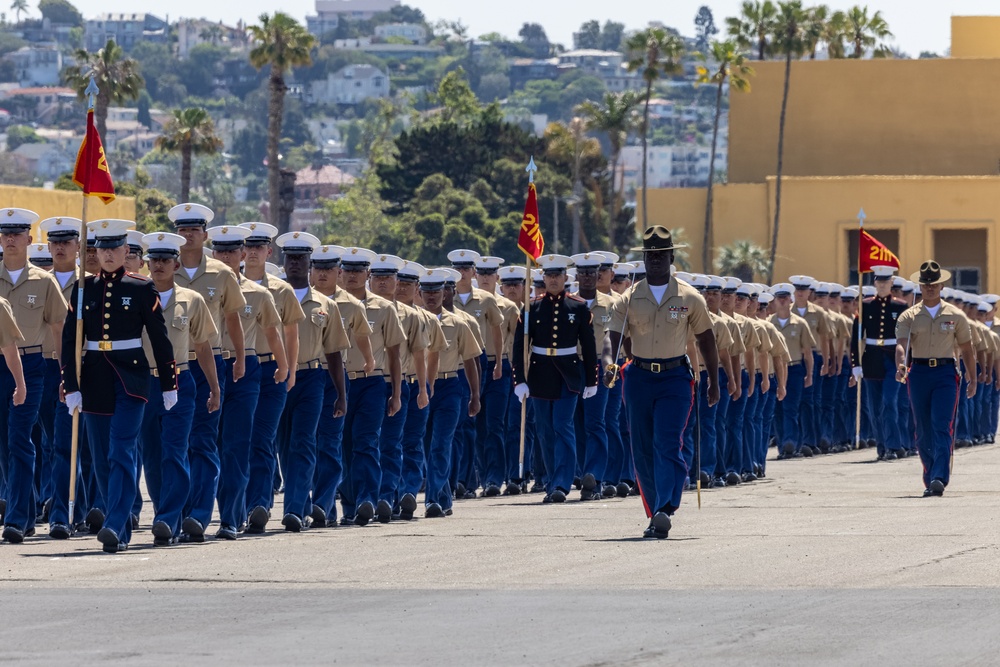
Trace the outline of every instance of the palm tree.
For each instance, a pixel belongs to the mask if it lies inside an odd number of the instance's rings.
[[[629,134],[637,125],[636,109],[642,101],[642,97],[633,91],[627,91],[620,93],[606,93],[603,102],[598,103],[588,100],[578,106],[577,113],[585,119],[587,130],[601,132],[607,135],[611,150],[610,171],[610,195],[608,208],[609,220],[609,237],[613,246],[617,248],[620,244],[616,227],[617,213],[620,209],[620,189],[616,191],[616,179],[620,155]]]
[[[21,20],[20,18],[21,14],[28,12],[29,6],[26,0],[13,0],[10,9],[16,13],[16,20],[19,24]]]
[[[629,55],[627,67],[630,72],[641,71],[642,77],[646,83],[646,91],[641,132],[643,159],[642,164],[642,204],[643,228],[647,227],[648,214],[647,199],[647,181],[648,171],[647,162],[649,105],[652,95],[652,86],[663,76],[668,76],[684,72],[680,59],[684,50],[684,42],[680,37],[661,28],[649,28],[630,37],[626,45],[626,50]]]
[[[790,83],[791,64],[793,57],[800,58],[808,48],[808,40],[805,29],[808,22],[808,13],[802,6],[801,0],[790,0],[779,3],[779,13],[775,26],[773,46],[776,52],[785,56],[785,71],[782,103],[779,124],[777,169],[776,170],[775,213],[767,277],[769,283],[773,276],[774,264],[776,256],[780,219],[784,134]]]
[[[739,16],[726,18],[728,35],[734,38],[738,47],[743,50],[757,50],[757,60],[765,60],[770,50],[769,40],[772,35],[775,21],[778,13],[775,4],[770,0],[744,0]]]
[[[749,65],[745,56],[739,52],[737,44],[734,40],[712,42],[710,57],[700,54],[700,59],[707,64],[710,62],[716,66],[712,71],[701,65],[698,70],[698,84],[716,84],[717,91],[709,169],[709,174],[702,255],[702,265],[705,272],[709,271],[712,241],[713,188],[715,171],[715,161],[724,85],[728,78],[731,91],[749,92],[750,86],[749,77],[754,75],[754,70]]]
[[[256,44],[250,53],[250,62],[257,69],[270,66],[269,84],[270,96],[268,112],[268,134],[267,149],[268,171],[268,194],[271,222],[282,233],[287,232],[287,226],[279,213],[279,194],[281,179],[279,159],[279,144],[283,119],[284,97],[286,93],[285,74],[292,68],[311,64],[310,52],[316,39],[300,24],[288,15],[277,11],[272,17],[267,14],[260,15],[260,25],[250,26],[249,30],[252,39]]]
[[[846,51],[844,42],[847,31],[847,16],[844,11],[837,10],[832,13],[826,21],[822,29],[821,39],[826,43],[829,58],[841,59],[845,57]]]
[[[559,122],[550,124],[546,129],[544,137],[547,145],[547,155],[550,159],[571,165],[573,186],[572,193],[572,207],[573,223],[571,240],[572,254],[580,253],[581,236],[582,230],[580,216],[584,195],[582,176],[583,163],[602,154],[598,140],[586,136],[587,124],[581,117],[574,117],[567,126]]]
[[[845,34],[847,41],[853,45],[853,50],[849,58],[862,59],[868,49],[872,49],[875,57],[885,57],[891,55],[891,51],[888,46],[883,43],[885,39],[893,37],[893,33],[889,30],[888,25],[882,16],[880,11],[876,11],[873,15],[869,16],[868,7],[853,6],[846,14]]]
[[[77,64],[66,67],[61,76],[68,86],[74,89],[81,100],[85,99],[85,90],[89,83],[90,75],[94,75],[99,91],[95,99],[94,118],[96,127],[105,145],[108,108],[112,103],[120,104],[137,99],[144,86],[138,62],[125,56],[123,49],[113,39],[109,39],[104,47],[93,54],[84,49],[76,50],[74,57]]]
[[[173,117],[167,122],[161,135],[156,141],[157,147],[165,151],[180,153],[182,163],[180,200],[184,202],[189,201],[191,176],[192,156],[213,154],[223,148],[223,141],[216,135],[213,119],[204,108],[194,107],[173,110]]]
[[[739,240],[730,245],[721,247],[719,251],[719,255],[715,263],[715,267],[719,274],[738,278],[744,282],[751,282],[756,275],[764,275],[768,270],[768,258],[766,250],[748,240]]]

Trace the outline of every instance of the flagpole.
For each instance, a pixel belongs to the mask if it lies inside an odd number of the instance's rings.
[[[862,238],[863,226],[866,216],[863,208],[859,211],[858,218],[859,224],[858,247],[858,261],[857,265],[858,269],[859,295],[858,316],[858,363],[860,364],[863,356],[862,341],[863,317],[863,305],[864,301],[863,290],[863,274],[861,270],[862,266]],[[860,436],[862,408],[862,379],[857,379],[856,422],[855,449],[860,449]]]
[[[528,375],[530,353],[529,344],[529,315],[530,291],[532,284],[531,277],[532,259],[526,252],[526,269],[522,308],[523,328],[523,345],[524,351],[522,361],[526,383]],[[523,399],[521,403],[519,449],[519,472],[518,477],[523,483],[524,477],[525,440],[527,399]],[[529,180],[529,189],[534,183],[534,176],[537,169],[532,156],[526,169]]]
[[[78,248],[78,263],[76,281],[77,298],[76,309],[76,322],[74,338],[74,348],[75,370],[77,385],[82,394],[81,376],[83,329],[82,313],[86,256],[87,223],[89,198],[88,193],[84,190]],[[77,482],[77,464],[79,452],[79,431],[80,409],[74,409],[72,419],[68,513],[68,520],[71,526],[75,524],[74,517]],[[88,97],[88,121],[94,109],[96,96],[99,91],[93,73],[84,94]]]

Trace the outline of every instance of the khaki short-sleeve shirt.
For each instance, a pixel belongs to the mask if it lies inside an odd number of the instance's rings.
[[[474,336],[468,319],[457,314],[443,309],[440,315],[436,316],[448,348],[440,352],[438,366],[438,373],[455,372],[462,368],[465,360],[477,358],[482,354],[482,348]]]
[[[816,348],[816,341],[813,336],[811,328],[806,320],[793,312],[783,325],[777,314],[771,315],[769,320],[783,337],[789,354],[789,363],[801,362],[804,354],[809,353]]]
[[[492,327],[496,326],[503,327],[504,321],[504,316],[499,307],[495,295],[480,289],[473,289],[467,301],[463,304],[459,294],[454,295],[453,305],[456,310],[461,310],[475,319],[479,325],[480,335],[485,343],[484,347],[490,356],[493,352],[493,336]]]
[[[832,333],[830,329],[829,319],[826,316],[826,311],[815,304],[809,302],[803,312],[793,305],[791,313],[800,317],[808,323],[813,340],[817,343],[814,347],[818,346],[818,342],[822,338],[831,337]]]
[[[310,287],[300,304],[305,319],[299,324],[299,346],[297,362],[299,364],[325,359],[325,355],[347,350],[350,346],[347,332],[345,331],[340,310],[336,302]]]
[[[243,330],[245,350],[254,350],[255,354],[258,338],[265,338],[263,331],[268,328],[280,326],[281,320],[275,305],[273,297],[267,289],[240,275],[238,284],[243,294],[245,304],[239,312]],[[227,331],[224,331],[222,348],[229,351],[233,355],[236,351]]]
[[[948,303],[941,301],[937,316],[932,316],[924,304],[911,307],[902,313],[897,320],[896,331],[897,340],[910,338],[910,350],[914,359],[943,358],[954,357],[956,346],[972,342],[972,334],[968,319],[962,311]]]
[[[207,306],[200,294],[192,290],[175,285],[168,300],[164,302],[162,293],[160,297],[160,302],[169,338],[173,349],[174,357],[178,364],[185,363],[189,358],[189,351],[196,345],[212,340],[218,333]],[[142,336],[144,350],[151,369],[156,367],[155,361],[147,334],[144,329]]]
[[[14,319],[13,312],[9,303],[6,299],[0,298],[0,347],[4,347],[13,343],[21,341],[23,337]]]
[[[224,329],[224,317],[232,313],[244,311],[246,301],[236,276],[225,264],[217,260],[203,256],[199,265],[190,277],[184,267],[180,266],[175,273],[175,285],[192,289],[201,294],[207,305],[218,332],[211,342],[213,348],[221,348]]]
[[[364,303],[367,312],[368,322],[372,330],[370,337],[373,357],[375,361],[375,372],[382,371],[387,377],[389,372],[387,347],[400,346],[406,343],[406,337],[393,303],[368,291]],[[360,355],[350,355],[348,371],[362,371],[364,363]]]
[[[395,302],[400,323],[406,335],[407,344],[400,347],[400,352],[402,376],[415,375],[415,365],[413,353],[419,351],[428,349],[429,339],[425,321],[417,312],[415,308],[399,302]]]
[[[620,301],[613,308],[609,330],[623,332],[624,336],[631,338],[633,355],[640,358],[663,359],[679,357],[686,354],[689,331],[697,335],[713,328],[704,299],[694,288],[671,277],[661,300],[658,304],[646,280],[641,281]]]
[[[67,303],[59,286],[52,274],[29,263],[22,270],[15,283],[5,266],[0,272],[0,296],[8,301],[15,321],[23,339],[21,347],[43,346],[50,324],[64,322],[67,314]]]
[[[282,327],[288,326],[302,322],[305,316],[302,308],[295,296],[294,291],[288,283],[275,277],[265,273],[264,277],[258,284],[268,290],[271,294],[280,317]],[[271,353],[272,351],[266,337],[258,337],[256,348],[258,355]],[[279,334],[284,338],[284,331],[279,328]]]

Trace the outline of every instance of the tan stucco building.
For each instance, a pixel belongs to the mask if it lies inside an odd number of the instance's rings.
[[[41,220],[51,217],[66,216],[80,218],[82,213],[83,197],[80,192],[4,185],[0,185],[0,208],[16,207],[32,210],[39,214]],[[135,220],[136,210],[134,197],[118,197],[108,205],[95,197],[89,199],[87,220],[109,218]],[[36,222],[32,229],[32,237],[34,241],[43,241]]]
[[[922,261],[932,256],[956,271],[956,285],[971,290],[1000,291],[1000,273],[995,269],[1000,252],[1000,88],[1000,17],[953,17],[953,57],[927,60],[848,60],[793,62],[786,124],[781,214],[775,280],[799,273],[844,282],[855,279],[857,216],[862,207],[867,215],[866,228],[900,255],[904,275],[916,270]],[[731,93],[728,184],[714,187],[713,246],[718,247],[746,238],[769,250],[774,217],[778,127],[784,71],[783,62],[755,62],[750,94]],[[649,223],[683,228],[691,247],[692,267],[699,271],[707,192],[703,189],[649,190]]]

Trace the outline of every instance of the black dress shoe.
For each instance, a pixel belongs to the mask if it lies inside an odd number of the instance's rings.
[[[876,448],[877,450],[878,445],[877,440],[871,438],[867,440],[867,447],[870,448]]]
[[[425,508],[425,518],[440,518],[444,516],[444,512],[441,506],[437,503],[432,503]]]
[[[245,532],[249,534],[260,534],[264,533],[266,525],[270,517],[268,510],[262,506],[256,506],[250,511],[248,519],[248,524]]]
[[[477,497],[475,490],[467,490],[465,494],[462,498],[463,499],[467,500],[476,499]]]
[[[671,521],[669,516],[663,512],[657,512],[652,518],[651,526],[653,529],[654,537],[657,539],[665,539],[668,537],[671,526]]]
[[[795,453],[795,449],[794,444],[790,442],[786,442],[781,449],[781,453],[785,458],[789,458]]]
[[[365,501],[357,508],[355,520],[356,525],[363,526],[367,525],[371,521],[375,514],[375,506],[369,501]]]
[[[802,445],[798,453],[801,453],[803,457],[813,457],[814,453],[813,449],[808,445]]]
[[[168,546],[174,543],[173,531],[167,523],[163,521],[155,521],[152,526],[151,529],[154,539],[154,546]]]
[[[235,527],[227,525],[221,525],[215,536],[217,539],[231,541],[237,540],[238,535],[237,530]]]
[[[597,481],[595,476],[591,473],[587,473],[582,477],[580,489],[585,490],[593,490],[598,486]]]
[[[51,539],[64,540],[69,538],[72,533],[71,529],[67,524],[59,523],[55,523],[50,526],[49,536]]]
[[[461,498],[465,496],[466,490],[464,483],[458,482],[455,488],[454,492],[456,497]]]
[[[635,496],[640,496],[641,494],[639,487],[637,483],[631,483],[630,486],[630,495]]]
[[[302,519],[293,513],[286,513],[282,519],[282,524],[287,532],[293,532],[297,533],[302,531],[303,525]]]
[[[922,496],[924,498],[930,497],[934,494],[933,493],[930,488],[926,488],[923,493]]]
[[[192,517],[186,517],[182,523],[182,531],[190,537],[192,542],[203,542],[205,529],[203,525],[197,520]]]
[[[453,515],[453,508],[448,508],[444,510],[444,515],[445,517],[449,517]]]
[[[135,514],[131,514],[130,518],[132,531],[136,531],[140,528],[139,516]]]
[[[754,473],[750,472],[744,472],[741,476],[742,482],[747,483],[756,481],[757,477]]]
[[[616,496],[620,498],[628,497],[631,489],[630,489],[629,485],[624,482],[620,482],[615,486],[616,492]]]
[[[29,537],[33,537],[36,535],[36,531],[35,526],[30,526],[24,531],[24,535],[27,539]]]
[[[352,526],[356,525],[356,521],[354,517],[345,517],[340,518],[339,524],[342,526]]]
[[[494,484],[489,484],[486,488],[483,493],[483,497],[496,497],[501,495],[501,491],[500,487]]]
[[[550,496],[552,503],[564,503],[566,500],[566,492],[562,491],[561,489],[557,488]]]
[[[99,508],[93,508],[87,513],[85,521],[88,525],[90,533],[96,535],[103,526],[105,519],[104,513]]]
[[[514,482],[508,482],[506,486],[504,491],[505,495],[520,495],[522,491],[521,484]]]
[[[38,519],[38,523],[46,523],[49,521],[49,517],[53,503],[53,498],[48,498],[43,504],[42,511]]]
[[[700,474],[700,479],[702,488],[708,488],[711,483],[711,476],[707,472],[703,471]]]
[[[417,507],[417,502],[415,496],[410,493],[405,493],[400,499],[400,519],[408,521],[412,520]]]
[[[325,527],[328,525],[326,512],[319,506],[313,503],[309,517],[310,517],[312,526],[317,527]]]
[[[739,474],[735,472],[731,472],[726,475],[725,480],[727,486],[736,486],[741,483],[741,479]]]
[[[709,484],[708,488],[722,488],[726,487],[726,481],[721,477],[717,477],[712,479],[711,483]]]
[[[97,538],[101,543],[104,552],[111,553],[118,553],[120,541],[118,536],[112,528],[104,527],[98,532]]]
[[[642,537],[645,539],[651,539],[655,537],[654,529],[652,523],[643,531]]]
[[[575,476],[573,480],[573,486],[578,490],[582,488],[582,480],[579,476]]]
[[[617,493],[615,486],[609,484],[603,486],[601,493],[602,498],[610,498],[615,497]]]
[[[945,486],[942,480],[938,479],[933,479],[930,484],[929,489],[934,496],[943,496]]]
[[[24,538],[24,531],[17,527],[11,525],[9,526],[4,526],[2,533],[2,540],[6,541],[12,544],[19,544],[23,542]]]
[[[894,450],[887,450],[883,458],[883,460],[887,461],[891,461],[899,459],[898,453]]]
[[[391,519],[392,507],[390,503],[384,499],[378,501],[375,513],[375,517],[379,523],[389,523]]]
[[[545,485],[538,481],[535,481],[530,490],[531,493],[541,493],[545,491]]]

